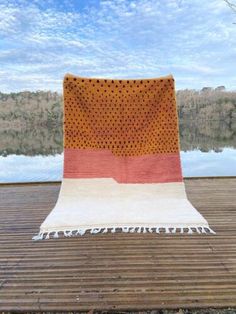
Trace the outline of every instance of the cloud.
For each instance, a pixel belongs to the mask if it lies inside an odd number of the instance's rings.
[[[201,88],[204,81],[208,86],[223,85],[232,88],[235,81],[233,65],[235,58],[236,34],[231,12],[223,1],[210,0],[204,3],[199,1],[175,0],[160,1],[148,0],[107,0],[99,1],[91,0],[83,2],[73,0],[69,1],[46,1],[2,0],[0,7],[0,34],[1,38],[0,51],[1,70],[0,77],[0,91],[12,91],[24,89],[49,89],[62,91],[62,80],[64,73],[71,72],[79,75],[99,77],[153,77],[172,73],[175,77],[178,88]]]

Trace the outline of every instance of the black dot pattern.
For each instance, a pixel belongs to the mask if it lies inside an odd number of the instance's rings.
[[[64,79],[64,146],[67,148],[79,148],[110,149],[115,155],[122,156],[137,156],[146,154],[163,153],[174,153],[179,152],[178,121],[175,96],[174,81],[173,76],[167,76],[162,78],[152,79],[122,80],[83,78],[67,74]]]

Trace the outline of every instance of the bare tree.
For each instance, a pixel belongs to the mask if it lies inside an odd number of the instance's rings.
[[[236,3],[231,2],[228,0],[223,0],[229,7],[233,12],[235,15],[236,13]],[[235,24],[236,24],[236,23],[232,23]]]

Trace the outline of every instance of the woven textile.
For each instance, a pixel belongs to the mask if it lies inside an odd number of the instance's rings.
[[[114,231],[135,232],[166,232],[171,233],[182,232],[214,233],[209,227],[207,222],[187,199],[181,169],[177,111],[175,93],[175,83],[172,75],[151,79],[121,80],[85,78],[67,74],[64,79],[64,174],[60,194],[55,207],[41,226],[39,235],[35,239],[49,238],[51,235],[57,238],[61,231],[66,236],[81,235],[88,231],[92,233]]]

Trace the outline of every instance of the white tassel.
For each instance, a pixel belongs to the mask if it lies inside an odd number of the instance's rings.
[[[66,237],[70,237],[71,236],[70,232],[71,234],[71,231],[66,232],[68,231],[64,231],[64,236]]]
[[[196,227],[196,230],[198,234],[201,234],[201,231],[199,227]]]
[[[180,229],[180,233],[183,234],[184,232],[184,228],[181,227]]]
[[[129,231],[129,227],[122,227],[122,232],[128,233]]]
[[[143,233],[147,233],[147,229],[146,231],[147,228],[144,227],[143,229]]]
[[[96,234],[100,232],[101,230],[101,228],[93,228],[91,231],[92,234]]]
[[[161,228],[157,227],[156,226],[156,230],[154,229],[156,233],[160,233],[160,230],[159,229]]]
[[[39,234],[33,237],[32,240],[36,241],[44,239],[43,238],[43,233],[39,233]]]
[[[188,229],[188,234],[193,234],[193,232],[190,226]]]
[[[215,234],[217,233],[214,231],[208,226],[207,229],[208,229],[210,233]]]
[[[128,232],[133,233],[135,232],[135,228],[130,228],[130,231]]]
[[[149,228],[147,228],[150,233],[153,233],[153,231],[151,227]]]
[[[82,236],[83,235],[85,234],[86,230],[87,229],[78,229],[78,231],[76,233],[77,236],[78,234]]]
[[[170,231],[168,227],[165,227],[165,233],[170,233]]]
[[[55,230],[53,237],[54,238],[59,238],[58,232],[56,231]]]
[[[50,232],[48,232],[45,238],[46,239],[50,239]]]
[[[176,233],[176,228],[173,228],[172,232],[170,233]]]
[[[116,232],[116,228],[114,226],[111,230],[111,233],[115,233]]]
[[[141,233],[142,231],[142,227],[138,227],[137,233]]]

